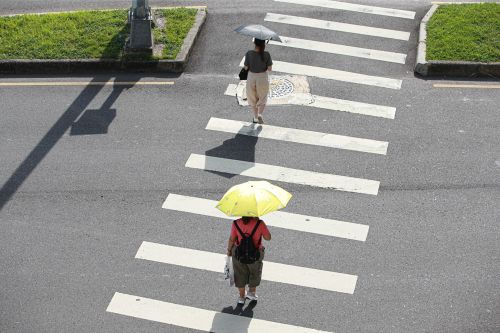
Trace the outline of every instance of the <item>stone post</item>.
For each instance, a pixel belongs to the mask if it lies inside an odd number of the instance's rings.
[[[132,6],[129,11],[130,35],[129,43],[127,47],[127,51],[133,53],[147,53],[151,54],[153,50],[153,39],[152,28],[153,18],[151,8],[148,0],[132,0]]]

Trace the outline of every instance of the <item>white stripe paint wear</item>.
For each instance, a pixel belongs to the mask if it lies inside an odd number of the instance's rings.
[[[266,164],[229,159],[195,154],[191,154],[185,165],[186,167],[210,171],[214,171],[282,182],[326,188],[350,192],[366,194],[377,195],[380,183],[379,181],[315,172],[289,168]]]
[[[321,29],[330,30],[363,35],[407,41],[410,39],[410,33],[402,31],[364,26],[331,21],[322,20],[304,17],[272,13],[267,13],[264,21],[287,24]]]
[[[414,19],[415,15],[415,11],[411,11],[396,9],[381,7],[363,5],[329,0],[274,0],[277,2],[289,3],[291,4],[306,5],[341,10],[358,12],[368,14],[381,15],[385,16],[409,19]]]
[[[304,215],[281,211],[268,213],[264,218],[266,225],[285,229],[347,239],[361,241],[366,241],[369,229],[368,225],[354,223],[318,217]],[[230,220],[234,220],[236,217],[229,217],[216,208],[217,201],[201,198],[181,195],[169,193],[161,208],[165,209],[195,214]]]
[[[273,71],[291,74],[308,76],[351,83],[374,86],[378,87],[398,90],[401,89],[402,80],[383,77],[366,75],[352,72],[342,71],[328,68],[312,66],[273,60]],[[242,67],[244,63],[244,57],[240,63],[240,67]]]
[[[161,323],[200,331],[218,333],[232,333],[236,332],[255,333],[262,333],[266,332],[279,333],[328,333],[328,332],[258,319],[242,316],[224,313],[188,306],[171,303],[133,295],[116,292],[106,310],[107,312]]]
[[[282,42],[270,41],[269,44],[279,46],[288,47],[321,52],[350,56],[355,57],[381,61],[401,64],[405,64],[406,59],[406,55],[401,53],[390,52],[343,45],[296,38],[280,36]]]
[[[308,104],[300,103],[294,103],[293,98],[290,102],[294,105],[296,105],[312,107],[336,111],[346,112],[363,115],[391,119],[395,119],[396,108],[394,107],[371,104],[340,99],[315,95],[313,95],[313,102]],[[224,94],[228,96],[236,97],[238,86],[235,84],[229,84]]]
[[[265,126],[247,122],[217,118],[211,117],[205,129],[210,130],[243,135],[283,141],[341,149],[374,154],[386,155],[388,146],[388,142],[338,135],[297,129],[274,126],[266,124]]]
[[[312,288],[342,293],[353,294],[355,289],[357,279],[356,275],[320,270],[265,261],[262,273],[263,280]],[[225,262],[226,255],[222,254],[171,246],[162,244],[147,242],[143,242],[138,250],[135,258],[190,268],[209,271],[223,274],[222,272]]]
[[[313,107],[346,112],[365,115],[390,119],[394,119],[395,117],[396,108],[394,107],[377,105],[346,100],[327,97],[321,96],[313,95],[313,103],[308,105]]]

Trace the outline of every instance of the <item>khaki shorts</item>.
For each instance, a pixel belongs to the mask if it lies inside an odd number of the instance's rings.
[[[251,289],[260,285],[262,273],[264,253],[265,253],[264,248],[260,248],[260,259],[252,264],[242,264],[236,259],[235,254],[236,246],[232,249],[233,259],[233,265],[235,285],[238,288],[244,288],[247,284]]]

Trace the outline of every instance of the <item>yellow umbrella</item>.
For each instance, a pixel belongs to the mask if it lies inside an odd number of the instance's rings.
[[[230,188],[219,202],[216,207],[228,216],[251,216],[258,217],[277,210],[284,208],[292,196],[290,193],[266,181],[250,181],[245,183],[234,186]]]

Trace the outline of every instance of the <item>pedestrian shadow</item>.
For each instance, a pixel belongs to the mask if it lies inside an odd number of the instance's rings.
[[[262,131],[262,126],[252,124],[251,126],[246,126],[239,131],[233,138],[224,141],[221,145],[206,151],[205,154],[207,156],[246,162],[250,163],[243,163],[229,164],[228,161],[220,160],[206,159],[205,166],[206,171],[228,178],[232,178],[254,166],[255,158],[255,151],[258,138],[257,136],[251,136],[247,135],[250,131],[256,135]]]
[[[254,314],[253,310],[257,304],[257,301],[251,301],[244,309],[242,305],[238,305],[234,307],[231,306],[223,308],[221,312],[216,314],[214,317],[211,328],[210,333],[247,333],[252,319]]]

